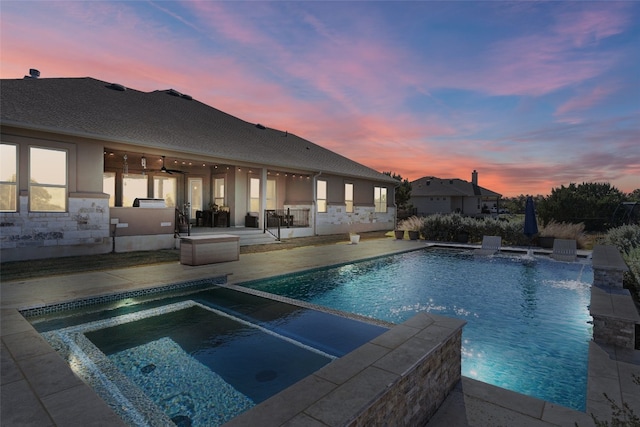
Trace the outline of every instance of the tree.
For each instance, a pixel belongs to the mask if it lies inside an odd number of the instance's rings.
[[[540,201],[537,206],[537,213],[543,224],[547,224],[551,221],[573,223],[585,223],[585,231],[603,231],[610,227],[610,222],[616,209],[625,198],[624,193],[607,183],[583,183],[579,185],[572,183],[567,187],[563,186],[553,189],[550,195]]]
[[[505,197],[500,199],[500,206],[506,209],[513,214],[524,214],[525,212],[526,198],[527,200],[528,195],[521,194],[514,197]],[[532,196],[537,210],[538,203],[545,197],[542,195],[538,195]]]
[[[413,207],[408,203],[411,197],[411,185],[408,179],[403,179],[401,175],[390,172],[385,172],[383,173],[397,180],[400,184],[395,190],[395,202],[398,208],[402,210],[407,210]]]
[[[636,202],[640,202],[640,188],[634,190],[630,193],[627,194],[627,201]]]

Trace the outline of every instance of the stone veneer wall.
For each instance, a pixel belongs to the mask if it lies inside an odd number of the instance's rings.
[[[457,334],[453,335],[438,348],[417,363],[412,370],[408,372],[391,385],[384,395],[357,417],[349,426],[362,427],[387,425],[394,426],[416,426],[425,424],[436,412],[439,407],[461,378],[461,329]]]
[[[594,267],[593,271],[594,279],[594,285],[602,287],[610,287],[612,288],[623,289],[623,280],[624,270],[616,270],[597,268]]]
[[[623,288],[623,273],[629,269],[616,246],[604,245],[597,245],[593,251],[592,262],[594,278],[591,294],[590,314],[593,318],[593,338],[596,343],[610,344],[618,347],[634,349],[635,345],[635,334],[636,324],[640,324],[640,317],[629,291]]]
[[[348,354],[330,363],[311,375],[228,422],[225,427],[261,425],[267,420],[269,425],[283,425],[347,426],[360,427],[376,425],[395,426],[421,426],[427,423],[461,379],[461,344],[462,328],[466,321],[425,313],[419,313]]]
[[[355,206],[353,213],[345,211],[345,205],[328,205],[326,213],[317,213],[317,222],[318,234],[329,234],[355,232],[361,232],[393,229],[395,217],[395,208],[388,208],[387,212],[375,212],[374,206]]]
[[[78,197],[70,196],[68,200],[68,212],[28,212],[28,196],[19,196],[20,208],[18,212],[0,212],[0,247],[3,261],[8,261],[103,253],[109,252],[111,248],[109,233],[109,215],[108,198]]]

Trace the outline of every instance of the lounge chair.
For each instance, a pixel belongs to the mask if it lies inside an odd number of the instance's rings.
[[[493,255],[500,251],[501,243],[501,236],[483,236],[483,239],[481,248],[474,250],[474,255]]]
[[[576,240],[570,239],[559,239],[555,238],[553,246],[553,251],[551,255],[552,258],[559,261],[572,262],[577,261],[577,245]]]

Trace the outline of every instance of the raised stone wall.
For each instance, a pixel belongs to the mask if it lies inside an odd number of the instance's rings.
[[[349,426],[362,427],[387,425],[400,426],[416,426],[423,425],[434,415],[438,408],[461,377],[460,367],[461,353],[461,333],[453,336],[421,361],[418,362],[412,370],[404,375],[395,383],[391,385],[387,392],[376,401],[353,421]]]
[[[623,289],[623,279],[624,271],[620,270],[603,269],[594,267],[593,273],[594,275],[594,284],[601,287],[608,287],[612,288]]]
[[[420,426],[426,424],[461,378],[461,338],[464,321],[426,313],[418,313],[413,317],[343,357],[332,362],[311,375],[227,423],[226,427],[254,425],[263,425],[268,418],[270,425],[358,426]]]
[[[640,317],[629,291],[623,288],[623,273],[629,269],[617,248],[609,245],[598,245],[593,249],[592,263],[594,278],[591,294],[590,314],[593,318],[593,338],[596,343],[613,345],[619,347],[633,349],[635,345],[635,334],[636,324],[640,324]]]
[[[28,196],[19,196],[20,208],[18,212],[6,212],[0,213],[0,247],[3,261],[8,261],[55,257],[86,254],[105,253],[111,250],[109,234],[109,214],[108,199],[104,198],[78,197],[68,197],[68,212],[28,212]]]

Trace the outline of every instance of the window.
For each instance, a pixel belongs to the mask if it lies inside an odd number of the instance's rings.
[[[156,176],[154,179],[154,198],[164,199],[167,207],[176,207],[177,189],[177,179],[174,177],[160,177]]]
[[[103,192],[109,195],[109,207],[115,207],[115,196],[116,176],[115,172],[103,172]]]
[[[249,212],[260,212],[260,179],[256,178],[250,178],[250,189]]]
[[[65,150],[30,147],[29,172],[29,207],[30,211],[39,212],[66,212],[67,206],[67,153]]]
[[[353,193],[353,184],[349,183],[345,183],[345,198],[346,212],[349,213],[354,212]]]
[[[225,182],[224,178],[215,178],[214,181],[214,203],[218,206],[225,206]]]
[[[327,182],[322,180],[317,180],[317,212],[327,212]]]
[[[267,179],[266,200],[266,205],[267,203],[266,209],[273,210],[277,209],[276,196],[276,181],[272,179]]]
[[[203,180],[200,178],[189,178],[188,181],[189,188],[188,201],[190,208],[189,214],[191,218],[197,218],[196,213],[203,210]]]
[[[374,198],[375,212],[387,212],[387,188],[383,187],[374,187]]]
[[[0,211],[9,212],[13,212],[17,211],[17,146],[6,144],[0,144]]]
[[[133,203],[136,198],[148,198],[148,176],[140,174],[132,174],[130,173],[123,177],[122,206],[125,207],[129,207],[133,206]]]

